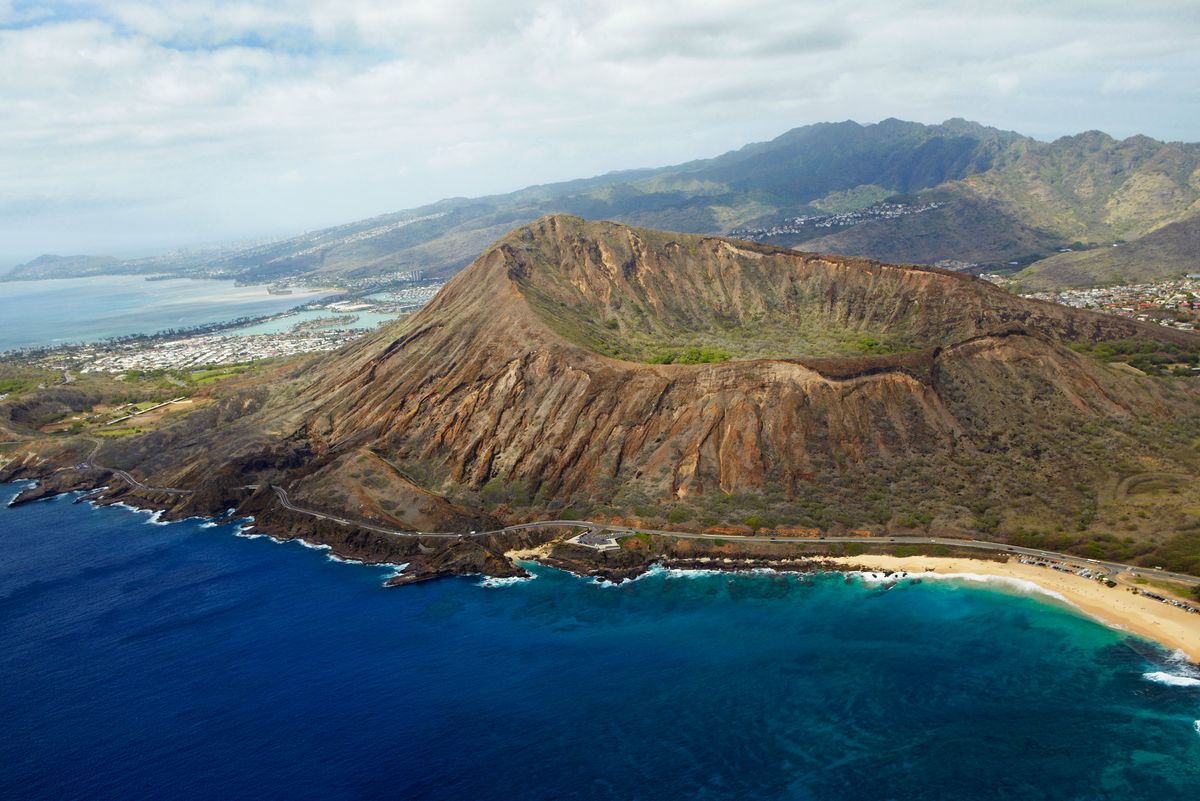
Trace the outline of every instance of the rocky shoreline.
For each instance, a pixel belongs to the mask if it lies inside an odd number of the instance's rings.
[[[1093,598],[1096,582],[1011,564],[1004,554],[897,557],[881,554],[843,556],[827,553],[794,553],[803,543],[723,543],[706,547],[695,541],[652,538],[649,545],[639,540],[617,550],[597,550],[566,541],[568,529],[540,529],[501,533],[480,537],[400,537],[298,513],[274,503],[274,494],[264,489],[244,487],[242,498],[210,493],[206,496],[133,487],[109,469],[50,468],[45,465],[0,468],[0,484],[31,480],[9,503],[11,507],[71,493],[81,493],[74,501],[106,506],[119,504],[156,512],[161,523],[199,517],[224,520],[251,518],[253,522],[241,530],[283,541],[299,540],[311,546],[325,546],[333,558],[370,565],[404,565],[384,586],[397,587],[450,576],[481,576],[494,579],[526,578],[530,575],[520,563],[525,559],[579,576],[614,584],[632,581],[656,569],[742,573],[758,570],[798,574],[830,572],[872,574],[885,582],[939,573],[1005,581],[1016,578],[1066,602],[1081,612],[1119,630],[1131,632],[1185,653],[1192,662],[1200,660],[1200,635],[1191,620],[1175,620],[1181,611],[1115,590]]]
[[[9,504],[15,506],[76,492],[83,493],[75,500],[103,506],[122,504],[159,513],[162,523],[198,517],[209,519],[253,518],[245,530],[282,541],[301,540],[311,545],[328,547],[332,556],[369,565],[407,564],[406,568],[385,582],[387,586],[402,586],[449,576],[479,575],[489,578],[516,578],[528,576],[513,554],[537,552],[536,561],[581,576],[616,583],[634,579],[657,567],[685,570],[723,570],[732,572],[763,569],[809,572],[835,569],[824,554],[795,554],[796,547],[813,547],[808,543],[714,543],[656,538],[649,548],[638,542],[633,547],[602,551],[563,541],[573,529],[540,529],[501,533],[480,537],[400,537],[357,526],[351,526],[283,508],[267,487],[240,487],[221,492],[210,486],[186,494],[133,486],[107,468],[59,468],[45,461],[36,465],[9,466],[0,470],[0,484],[27,480],[34,483],[20,491]]]
[[[554,530],[504,533],[480,538],[397,537],[357,526],[350,526],[281,508],[269,488],[232,488],[221,493],[210,486],[187,495],[131,486],[111,469],[62,469],[39,465],[0,468],[0,484],[24,481],[35,482],[15,495],[9,506],[16,506],[75,492],[84,493],[76,500],[103,506],[122,504],[159,513],[159,521],[172,522],[198,517],[212,519],[225,517],[232,508],[232,518],[254,518],[246,530],[282,541],[301,540],[311,545],[328,546],[330,555],[370,565],[407,564],[405,571],[387,582],[388,586],[399,586],[447,576],[479,574],[496,578],[522,577],[528,574],[504,555],[509,549],[538,546],[561,535]]]

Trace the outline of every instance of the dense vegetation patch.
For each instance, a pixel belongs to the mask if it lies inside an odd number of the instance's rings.
[[[35,387],[36,383],[32,379],[14,378],[0,378],[0,395],[9,394],[15,395]]]
[[[682,351],[665,351],[650,358],[649,362],[655,364],[697,364],[722,362],[730,360],[733,356],[729,352],[711,347],[692,347]]]
[[[1200,365],[1200,348],[1190,348],[1177,344],[1133,339],[1091,343],[1074,343],[1070,346],[1076,351],[1090,355],[1099,360],[1110,363],[1119,362],[1127,364],[1150,375],[1177,375],[1182,376],[1197,375],[1192,369]]]

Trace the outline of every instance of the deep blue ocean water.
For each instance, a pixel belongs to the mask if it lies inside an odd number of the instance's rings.
[[[49,346],[200,325],[280,312],[330,293],[299,290],[290,295],[270,295],[265,286],[236,287],[232,280],[173,279],[147,282],[143,276],[109,276],[35,281],[0,282],[0,352],[21,347]]]
[[[492,588],[467,577],[386,591],[386,569],[334,563],[318,550],[235,536],[233,526],[149,525],[145,514],[58,499],[0,512],[0,799],[212,799],[252,798],[543,799],[1195,799],[1200,788],[1200,688],[1155,684],[1144,673],[1184,670],[1161,652],[1035,597],[938,581],[884,588],[830,574],[809,579],[764,575],[653,576],[612,588],[539,567],[534,581]]]

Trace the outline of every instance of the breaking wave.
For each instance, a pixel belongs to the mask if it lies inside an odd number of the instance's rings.
[[[1142,679],[1170,687],[1200,687],[1200,679],[1195,679],[1191,676],[1178,676],[1173,673],[1168,673],[1164,670],[1154,670],[1153,673],[1147,673],[1141,674]]]
[[[1028,594],[1037,594],[1050,597],[1063,603],[1074,606],[1071,601],[1058,592],[1047,589],[1032,581],[1013,577],[968,573],[898,572],[887,574],[881,572],[859,571],[849,574],[859,576],[864,583],[893,583],[907,579],[940,580],[999,585]]]
[[[526,576],[502,577],[486,577],[477,583],[477,586],[491,588],[505,587],[530,582],[537,578],[536,573],[530,573]],[[397,573],[401,572],[398,569]]]
[[[1185,687],[1200,687],[1200,678],[1178,675],[1161,671],[1143,673],[1143,678],[1149,681],[1168,686]]]
[[[19,490],[6,502],[6,507],[11,507],[16,500],[25,489],[36,485],[36,482],[32,481],[18,481],[13,483]]]

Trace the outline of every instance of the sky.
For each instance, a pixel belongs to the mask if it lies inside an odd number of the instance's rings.
[[[866,124],[890,117],[932,123],[960,116],[1045,139],[1097,128],[1119,137],[1141,133],[1165,140],[1200,141],[1200,2],[1196,0],[1004,0],[670,0],[543,2],[520,0],[176,0],[48,3],[0,0],[0,269],[43,253],[139,255],[177,247],[288,235],[458,196],[505,192],[529,185],[712,156],[814,122],[853,119]]]

